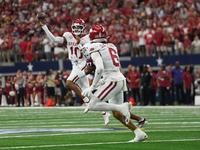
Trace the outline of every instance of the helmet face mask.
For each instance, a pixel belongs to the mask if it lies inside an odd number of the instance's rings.
[[[76,19],[72,24],[71,29],[72,27],[72,33],[75,35],[79,35],[84,34],[85,24],[85,22],[81,19]]]
[[[82,52],[84,56],[86,59],[90,59],[90,55],[89,52],[88,47],[84,47],[82,50]]]

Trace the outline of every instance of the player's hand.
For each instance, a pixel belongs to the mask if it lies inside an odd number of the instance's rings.
[[[95,88],[92,84],[90,87],[84,90],[83,90],[81,94],[84,96],[90,97],[90,96],[92,92]]]
[[[76,41],[77,45],[80,44],[80,37],[76,35]]]
[[[46,19],[45,19],[41,21],[38,21],[41,27],[42,26],[46,25]]]

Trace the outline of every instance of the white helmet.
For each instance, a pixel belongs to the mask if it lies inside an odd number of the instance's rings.
[[[75,35],[80,35],[84,34],[84,30],[86,26],[84,21],[81,19],[76,19],[72,24],[71,29],[72,27],[72,33]],[[74,29],[77,28],[79,29]]]
[[[88,45],[89,47],[90,43],[87,43],[87,45],[86,43],[82,49],[82,52],[84,56],[86,59],[90,59],[90,55]]]

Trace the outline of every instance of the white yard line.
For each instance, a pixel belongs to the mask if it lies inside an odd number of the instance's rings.
[[[68,119],[64,118],[62,119],[53,119],[43,120],[42,122],[45,123],[54,123],[52,122],[57,121],[57,123],[59,123],[58,121],[75,122],[76,120],[79,124],[81,120],[81,124],[83,121],[84,123],[83,119],[84,120],[86,121],[85,122],[89,122],[87,120],[89,119],[94,121],[92,122],[98,122],[94,120],[99,120],[99,118],[79,118],[81,119],[72,118]],[[41,122],[42,121],[37,119],[35,120],[24,120],[16,121],[18,120],[7,121],[1,120],[0,126],[1,125],[9,123],[15,123],[19,124],[17,123],[23,124],[28,122],[41,123]],[[171,121],[176,120],[176,121],[183,120],[200,120],[200,118],[177,118],[173,119],[148,119],[149,122],[161,121],[168,121],[173,120]],[[110,120],[115,121],[115,118],[112,118],[111,116]],[[103,121],[98,121],[101,122]]]
[[[53,119],[44,120],[41,122],[52,123],[54,121],[64,121],[62,120],[69,121],[79,121],[77,122],[81,121],[86,120],[86,122],[88,122],[87,120],[89,119],[94,121],[92,122],[97,122],[94,120],[99,120],[99,118],[82,118],[78,119],[74,118],[66,119],[67,118],[59,119],[55,119],[57,118]],[[164,120],[168,121],[173,120],[171,121],[176,120],[176,121],[183,120],[200,120],[200,118],[198,117],[193,118],[195,117],[191,118],[183,118],[167,119],[148,119],[149,122],[157,121],[161,120],[159,121],[166,121]],[[3,124],[8,123],[19,123],[17,122],[24,124],[25,121],[25,123],[27,122],[31,122],[31,121],[35,123],[37,122],[39,123],[42,121],[37,119],[35,120],[24,120],[16,121],[18,120],[7,121],[1,120],[1,122],[0,126],[3,122]],[[115,121],[115,118],[111,118],[109,119]]]
[[[65,119],[67,118],[59,119],[54,118],[56,119],[54,119],[42,120],[43,122],[47,122],[48,123],[52,121],[58,121],[62,120],[63,122],[63,120],[67,121],[71,120],[69,121],[73,121],[77,120],[78,121],[91,119],[89,120],[96,120],[94,119],[99,120],[99,118],[93,118],[87,117],[89,118],[82,118],[78,119],[74,118],[69,118]],[[31,120],[29,117],[29,120],[18,120],[20,121],[16,120],[8,121],[1,120],[1,122],[31,122],[29,121],[37,122],[41,122],[41,121],[41,119],[37,119]]]
[[[118,133],[131,132],[133,131],[127,130],[121,130],[119,131],[115,130],[111,130],[113,131],[108,131],[94,132],[96,131],[88,132],[78,132],[68,133],[64,133],[48,134],[44,134],[44,133],[36,135],[17,135],[13,136],[11,133],[11,136],[0,135],[0,139],[9,138],[19,138],[34,137],[52,136],[58,136],[71,135],[75,135],[90,134],[103,134],[114,133]],[[192,130],[145,130],[146,133],[151,132],[183,132],[198,131],[196,132],[200,131],[200,130],[196,130],[190,129]]]
[[[79,146],[84,146],[89,145],[87,146],[94,145],[104,145],[115,144],[130,143],[128,142],[102,142],[100,143],[88,143],[72,144],[68,144],[52,145],[48,145],[32,146],[25,146],[9,147],[1,147],[0,149],[16,149],[31,148],[37,148],[52,147],[64,147]],[[195,141],[200,141],[200,139],[179,139],[175,140],[150,140],[145,141],[145,143],[149,143],[164,142],[180,142]]]
[[[187,112],[186,113],[182,113],[181,116],[178,114],[154,114],[156,113],[150,114],[140,114],[140,116],[142,116],[146,118],[152,118],[152,115],[155,119],[155,117],[172,118],[172,117],[175,118],[187,118],[191,117],[191,115],[194,117],[199,117],[199,114],[198,113],[194,114],[191,114]],[[56,120],[55,113],[53,114],[54,113],[46,115],[45,114],[43,115],[39,114],[41,115],[36,115],[33,117],[31,117],[29,113],[29,115],[24,115],[18,114],[14,115],[10,114],[11,115],[6,114],[6,115],[1,114],[0,116],[3,121],[4,118],[7,119],[7,117],[13,117],[15,119],[33,119],[37,118],[40,119],[51,118],[55,118]],[[79,117],[81,116],[77,114],[84,114],[82,112],[78,113],[69,112],[67,113],[57,113],[57,115],[60,115],[75,114],[77,115],[73,115],[74,118]],[[96,113],[91,112],[94,113],[91,115],[96,116],[98,116],[99,119],[100,117],[99,113],[94,112]],[[139,113],[134,113],[137,114]],[[23,118],[26,117],[28,118]],[[59,118],[61,117],[56,117]]]
[[[200,126],[183,126],[180,125],[176,126],[164,126],[152,127],[148,127],[152,129],[153,127],[153,129],[162,128],[171,128],[169,129],[174,128],[200,128]],[[6,129],[30,129],[29,127],[31,126],[26,126],[26,128],[24,126],[20,126],[20,127],[15,128],[11,127],[13,128],[9,127],[0,127],[1,130]],[[37,127],[39,129],[42,129],[42,127],[53,127],[51,126],[43,126],[40,128],[38,126],[32,126],[33,128],[32,129],[35,129]],[[121,124],[109,124],[107,127],[114,125],[117,125],[121,127]],[[101,125],[104,126],[104,124],[99,124],[100,127]],[[58,127],[62,127],[60,126],[55,126]],[[87,125],[82,125],[85,126]],[[147,129],[146,127],[145,129]]]
[[[63,124],[61,125],[50,125],[46,126],[48,125],[42,126],[43,125],[37,126],[39,125],[35,126],[30,126],[26,124],[23,126],[24,128],[24,126],[27,127],[62,127],[69,126],[67,127],[71,126],[75,127],[84,126],[98,126],[103,125],[98,123],[96,124],[77,124],[79,125],[75,124],[68,123],[70,124],[67,123],[69,122],[65,122],[64,126]],[[172,124],[180,124],[178,125],[183,124],[189,124],[187,125],[194,124],[200,124],[200,122],[151,122],[153,123],[148,123],[149,125],[154,124],[152,125],[157,125]],[[1,129],[6,128],[11,128],[9,127],[7,126],[16,126],[13,128],[19,127],[23,127],[19,124],[18,123],[18,127],[16,124],[2,124],[6,126],[7,127],[0,127]],[[115,125],[122,125],[119,123],[115,124],[109,124],[110,126]],[[39,122],[38,124],[40,124]]]
[[[35,127],[40,128],[40,127],[43,128],[58,127],[77,127],[92,126],[100,126],[104,125],[105,126],[104,124],[89,124],[87,125],[81,124],[79,125],[53,125],[39,126],[28,126],[26,125],[22,126],[16,126],[11,128],[14,129],[18,129],[25,128],[23,129],[30,128],[37,128]],[[12,127],[10,127],[0,127],[1,129],[5,129],[3,128],[8,129]],[[123,124],[109,124],[110,126],[115,125],[119,125],[117,126],[121,125],[120,126]]]
[[[17,138],[32,137],[39,137],[43,136],[41,137],[46,136],[59,136],[68,135],[72,135],[76,134],[74,135],[90,134],[97,134],[112,133],[116,133],[116,132],[118,133],[131,132],[130,130],[116,131],[117,130],[113,131],[109,131],[105,132],[106,131],[96,132],[80,132],[66,133],[51,134],[46,134],[32,135],[23,135],[9,136],[0,136],[0,138]]]

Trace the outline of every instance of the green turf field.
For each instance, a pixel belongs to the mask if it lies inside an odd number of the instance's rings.
[[[91,111],[83,115],[84,107],[72,107],[36,108],[32,108],[28,107],[24,108],[0,108],[0,149],[34,149],[39,150],[43,149],[54,150],[64,149],[77,150],[88,150],[92,149],[97,150],[131,150],[129,149],[138,150],[200,150],[200,107],[192,106],[187,106],[161,107],[157,106],[153,107],[137,107],[133,107],[132,112],[148,119],[149,123],[143,130],[148,134],[148,138],[145,142],[139,143],[128,143],[126,142],[134,138],[134,133],[128,130],[113,117],[110,118],[110,124],[107,126],[104,125],[104,121],[100,114],[101,113]]]

